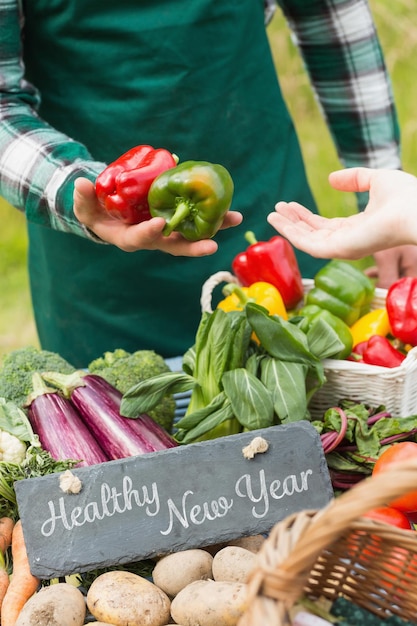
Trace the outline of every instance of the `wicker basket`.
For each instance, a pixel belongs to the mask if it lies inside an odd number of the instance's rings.
[[[411,350],[401,365],[396,368],[386,368],[344,360],[328,359],[323,360],[326,383],[315,393],[309,405],[309,409],[313,419],[321,419],[325,411],[330,407],[339,404],[341,400],[348,399],[358,402],[362,402],[374,407],[384,405],[387,411],[397,416],[407,416],[417,414],[417,347]],[[218,272],[210,277],[203,285],[201,296],[201,305],[202,311],[211,311],[211,299],[214,288],[222,282],[230,282],[239,284],[238,279],[232,274],[228,272]],[[385,306],[386,290],[377,288],[370,308],[375,309]],[[303,279],[305,295],[313,287],[314,283],[313,279]]]
[[[395,471],[366,479],[317,512],[299,512],[278,523],[272,530],[258,554],[256,564],[249,581],[249,595],[248,608],[237,626],[287,626],[291,625],[290,610],[303,595],[311,599],[326,598],[331,601],[341,596],[383,619],[395,615],[404,620],[415,622],[417,611],[417,533],[374,521],[362,516],[367,510],[380,506],[417,486],[417,461],[409,461],[399,465]]]

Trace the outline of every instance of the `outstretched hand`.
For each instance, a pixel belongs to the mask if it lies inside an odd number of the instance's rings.
[[[173,233],[167,237],[161,234],[166,221],[162,218],[156,217],[139,224],[129,225],[110,216],[102,209],[97,199],[93,183],[85,178],[79,178],[75,181],[74,200],[74,212],[77,219],[98,237],[107,243],[112,244],[124,251],[129,252],[140,250],[159,250],[177,256],[185,256],[194,257],[210,255],[217,251],[218,245],[214,240],[209,239],[193,242],[189,242],[178,233]],[[240,225],[243,216],[237,211],[229,211],[226,215],[221,229]]]
[[[375,253],[377,267],[373,273],[378,279],[378,286],[386,287],[403,275],[417,275],[417,178],[404,172],[396,170],[378,170],[363,168],[352,168],[333,172],[329,177],[330,184],[336,189],[349,192],[369,191],[369,203],[363,212],[344,218],[325,218],[313,213],[298,203],[292,202],[280,202],[275,206],[276,211],[268,216],[268,222],[295,246],[316,257],[327,258],[358,259]]]

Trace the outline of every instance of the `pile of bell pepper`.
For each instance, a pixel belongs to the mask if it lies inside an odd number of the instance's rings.
[[[107,214],[128,224],[137,224],[154,217],[163,217],[166,222],[162,235],[168,236],[174,231],[180,233],[186,240],[195,241],[212,237],[217,233],[232,202],[234,187],[231,175],[224,166],[204,161],[185,161],[178,164],[178,157],[163,148],[156,149],[148,145],[139,145],[127,151],[106,167],[96,179],[95,188],[98,201]]]
[[[395,282],[388,291],[385,307],[369,310],[375,291],[372,281],[363,273],[350,264],[342,261],[333,260],[317,273],[314,282],[314,287],[306,296],[307,304],[319,305],[327,309],[343,320],[349,327],[352,343],[351,354],[338,357],[373,365],[392,368],[400,366],[405,359],[410,348],[417,345],[417,278],[403,278]]]
[[[370,310],[375,293],[374,284],[363,272],[350,263],[338,260],[329,261],[315,276],[313,288],[305,295],[301,276],[293,248],[285,238],[277,236],[265,242],[258,242],[251,231],[245,234],[250,246],[232,260],[232,270],[243,287],[228,285],[224,290],[226,298],[217,305],[227,311],[242,309],[248,301],[255,302],[266,308],[270,314],[277,315],[298,325],[305,333],[323,320],[336,331],[344,347],[333,358],[351,360],[384,367],[398,367],[404,360],[410,347],[417,346],[417,278],[404,278],[394,283],[388,292],[385,307]]]
[[[305,301],[302,278],[293,248],[287,240],[280,236],[274,236],[268,241],[258,242],[253,232],[247,232],[245,236],[249,244],[246,250],[238,254],[232,261],[233,272],[243,287],[228,284],[224,290],[225,298],[217,306],[226,311],[243,309],[247,302],[253,302],[264,307],[272,315],[277,315],[299,327],[305,333],[325,323],[336,332],[343,346],[342,350],[330,355],[334,358],[346,358],[351,354],[353,342],[348,323],[356,319],[374,296],[372,283],[360,272],[346,263],[332,261],[316,275],[316,285]],[[349,272],[349,281],[345,278]]]
[[[409,350],[417,345],[417,277],[404,277],[394,282],[388,290],[385,307],[373,311],[359,320],[351,329],[355,339],[351,358],[366,363],[388,367],[398,367],[404,361]]]

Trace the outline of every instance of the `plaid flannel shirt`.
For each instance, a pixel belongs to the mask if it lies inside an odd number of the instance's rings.
[[[369,167],[397,168],[401,167],[399,151],[399,133],[391,86],[370,10],[366,0],[280,0],[279,4],[294,34],[319,102],[330,129],[342,163],[347,166],[363,165]],[[95,161],[85,147],[50,126],[38,116],[39,92],[25,80],[22,58],[21,30],[24,17],[19,0],[0,0],[0,151],[0,194],[12,205],[26,213],[27,219],[60,230],[91,238],[95,236],[77,222],[72,209],[72,192],[74,179],[84,175],[93,181],[106,164]],[[266,3],[266,10],[271,16],[271,0]]]

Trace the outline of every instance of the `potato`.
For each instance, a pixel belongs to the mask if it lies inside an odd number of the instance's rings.
[[[24,606],[14,626],[83,626],[86,614],[86,606],[85,599],[81,591],[71,584],[65,583],[57,583],[43,588],[29,599]]]
[[[194,582],[186,587],[172,600],[171,609],[171,614],[175,622],[184,626],[230,626],[235,626],[247,607],[247,585],[240,583],[208,580]]]
[[[215,581],[247,582],[249,574],[254,567],[256,559],[256,554],[239,546],[227,546],[214,555],[212,567],[213,577]]]
[[[170,612],[170,600],[166,594],[154,584],[141,576],[125,571],[116,570],[103,573],[94,580],[87,593],[87,607],[96,620],[120,626],[161,626],[169,622]]]
[[[262,535],[254,535],[252,536],[242,537],[238,539],[228,542],[228,545],[238,546],[246,549],[252,552],[257,553],[260,549],[265,541],[265,537]]]
[[[167,555],[159,560],[153,571],[153,582],[160,588],[170,597],[174,597],[185,587],[192,582],[212,578],[212,567],[213,557],[207,551],[200,549],[190,549]]]

